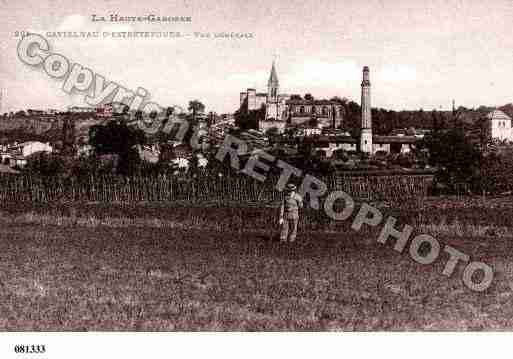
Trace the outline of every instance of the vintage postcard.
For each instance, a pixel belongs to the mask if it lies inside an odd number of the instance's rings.
[[[501,331],[513,329],[513,267],[511,254],[513,235],[513,68],[511,63],[513,2],[509,0],[364,1],[306,0],[130,1],[0,0],[0,331],[7,332],[127,332],[264,332]],[[45,357],[45,343],[25,341],[11,348],[17,356]]]

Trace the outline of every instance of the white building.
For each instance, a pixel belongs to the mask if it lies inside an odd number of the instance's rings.
[[[40,152],[53,152],[53,148],[51,147],[49,143],[44,143],[36,141],[28,141],[30,142],[25,142],[18,145],[21,155],[26,158],[27,157],[35,153]]]
[[[487,115],[487,119],[489,120],[488,127],[489,134],[492,139],[497,139],[503,141],[513,141],[511,122],[511,118],[501,110],[494,110]]]

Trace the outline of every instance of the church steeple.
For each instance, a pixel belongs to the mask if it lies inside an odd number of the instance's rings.
[[[268,82],[268,98],[270,102],[276,102],[278,98],[279,82],[276,69],[275,66],[275,61],[273,61],[269,79]]]
[[[268,83],[268,86],[272,84],[280,85],[279,84],[278,78],[275,66],[275,61],[273,61],[270,75]]]

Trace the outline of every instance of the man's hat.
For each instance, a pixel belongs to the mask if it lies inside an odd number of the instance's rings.
[[[293,184],[287,184],[286,189],[288,191],[294,191],[296,190],[296,186]]]

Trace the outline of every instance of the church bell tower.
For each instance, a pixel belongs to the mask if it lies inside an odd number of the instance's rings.
[[[270,76],[268,82],[268,102],[277,102],[278,98],[279,84],[278,78],[275,66],[275,62],[273,60]]]
[[[279,115],[279,82],[275,66],[275,62],[273,60],[270,76],[268,82],[268,90],[266,104],[266,119],[270,119],[272,118],[277,120],[281,119]]]

